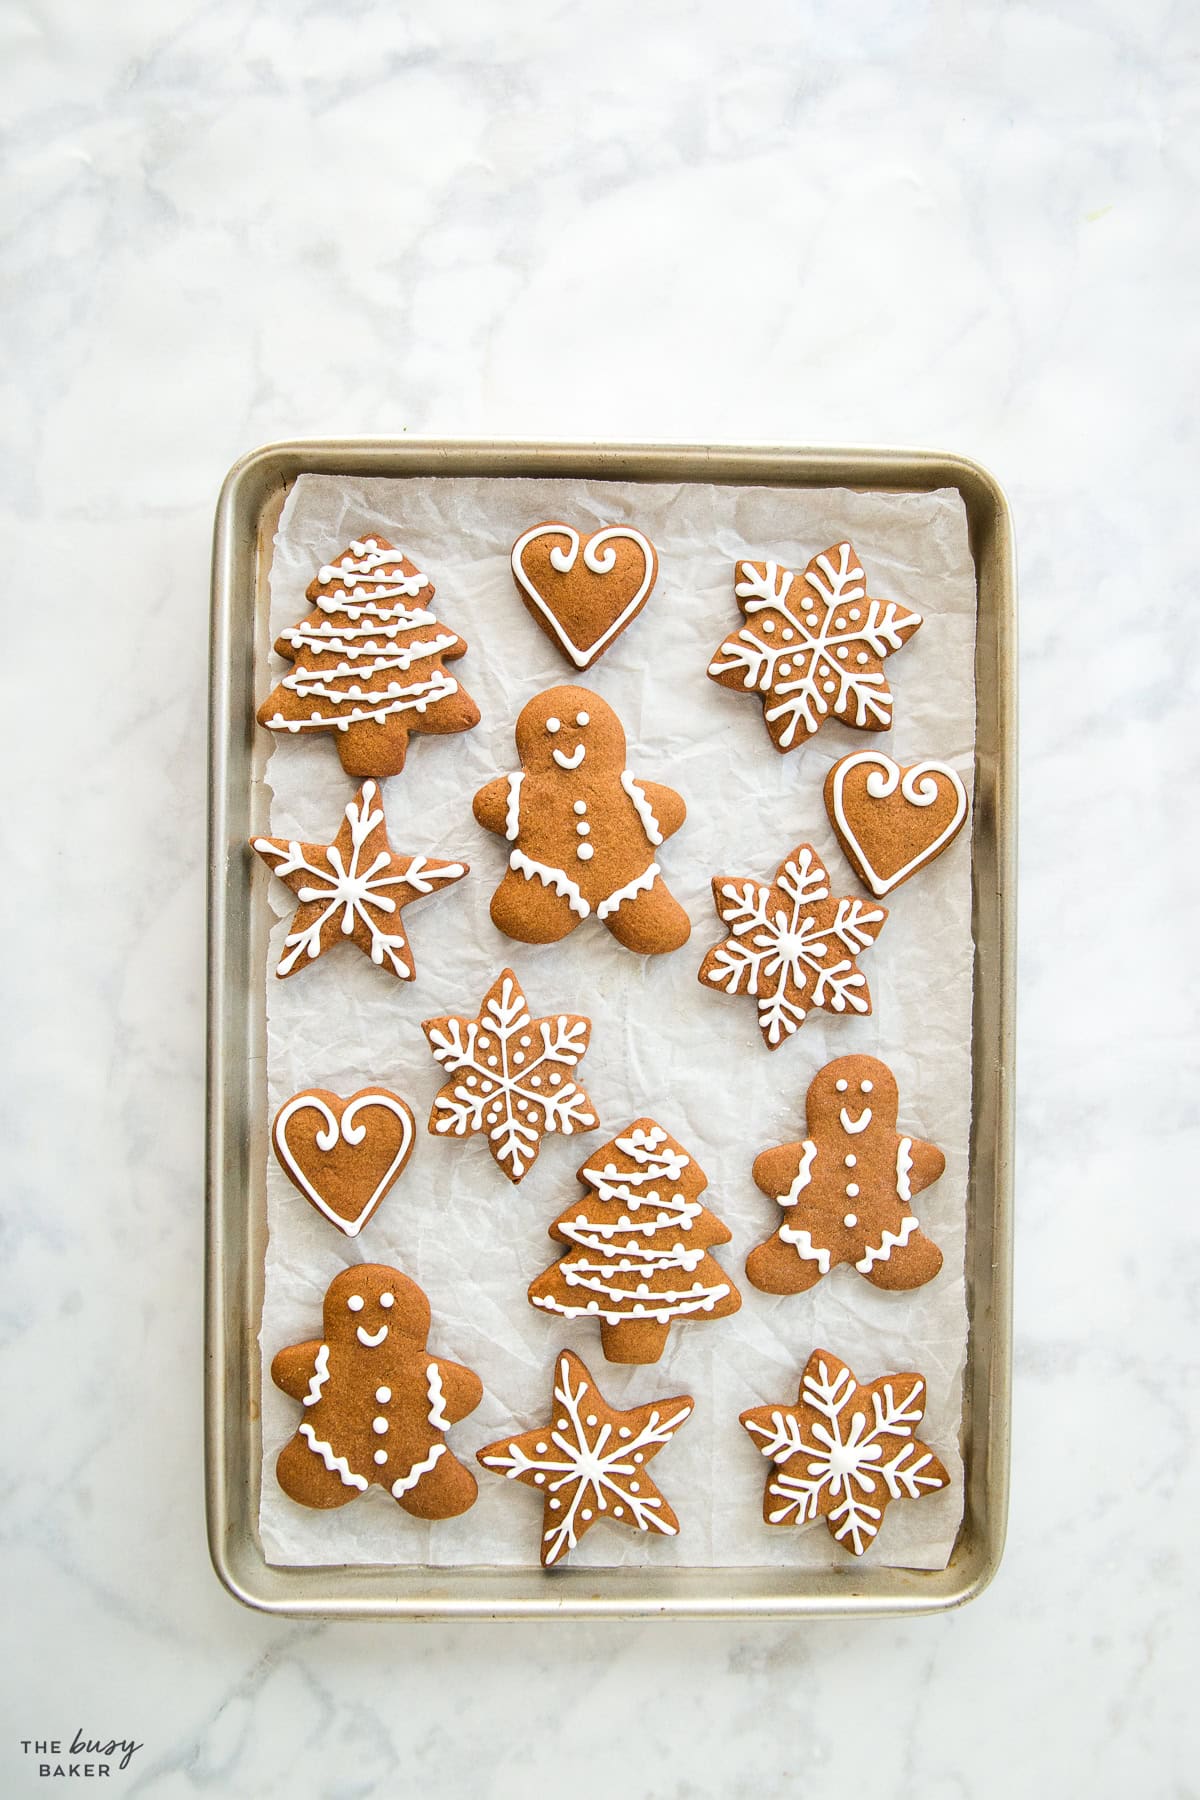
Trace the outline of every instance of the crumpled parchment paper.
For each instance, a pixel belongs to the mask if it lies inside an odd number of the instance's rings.
[[[545,479],[352,479],[304,475],[293,486],[280,521],[271,576],[271,639],[308,610],[303,593],[317,566],[370,529],[404,548],[435,583],[434,609],[471,647],[452,667],[481,706],[482,725],[459,737],[413,737],[405,772],[383,784],[394,849],[469,860],[467,880],[405,911],[418,978],[401,984],[347,945],[285,982],[273,975],[293,901],[280,882],[267,973],[269,1111],[302,1087],[391,1086],[411,1103],[419,1132],[409,1167],[358,1240],[339,1235],[292,1189],[266,1146],[269,1238],[265,1276],[261,1539],[272,1564],[538,1564],[540,1497],[478,1469],[476,1448],[547,1417],[556,1351],[574,1347],[616,1406],[689,1391],[697,1411],[655,1462],[653,1473],[682,1519],[674,1540],[603,1526],[587,1535],[572,1564],[853,1566],[823,1526],[767,1528],[760,1513],[767,1466],[737,1422],[744,1407],[795,1399],[801,1368],[816,1345],[841,1355],[862,1379],[916,1368],[929,1382],[924,1435],[952,1473],[950,1489],[892,1507],[866,1561],[929,1569],[946,1565],[963,1511],[958,1429],[967,1331],[963,1270],[971,1082],[972,969],[970,835],[886,900],[891,914],[876,946],[862,954],[875,1009],[867,1019],[812,1014],[797,1036],[771,1054],[760,1041],[752,1002],[702,989],[695,975],[705,948],[723,935],[711,904],[709,878],[716,872],[766,877],[800,840],[814,842],[839,893],[862,893],[829,828],[821,793],[828,766],[848,750],[874,744],[905,763],[928,755],[953,763],[971,790],[974,732],[975,581],[961,497]],[[504,843],[475,825],[470,799],[482,783],[517,766],[512,729],[521,705],[542,688],[576,679],[606,698],[625,722],[630,772],[680,789],[690,816],[659,856],[666,880],[693,918],[692,940],[672,956],[638,959],[590,920],[556,946],[516,945],[493,928],[487,906],[505,865]],[[479,1501],[465,1516],[428,1525],[409,1517],[379,1488],[330,1513],[299,1508],[276,1486],[274,1458],[297,1424],[298,1408],[268,1378],[276,1349],[320,1334],[322,1293],[337,1269],[358,1259],[396,1264],[426,1289],[434,1313],[430,1348],[478,1371],[486,1397],[449,1443],[479,1476]],[[899,1079],[901,1129],[939,1144],[948,1168],[915,1208],[946,1259],[937,1280],[913,1293],[881,1293],[843,1266],[802,1296],[767,1297],[745,1280],[744,1256],[778,1225],[778,1208],[754,1187],[750,1167],[760,1149],[804,1136],[806,1085],[824,1061],[854,1051],[882,1056]],[[545,1228],[577,1193],[576,1167],[611,1135],[647,1112],[681,1140],[709,1176],[706,1200],[734,1233],[715,1253],[743,1292],[742,1311],[727,1320],[676,1325],[658,1365],[620,1368],[603,1361],[597,1326],[532,1309],[525,1287],[555,1256]],[[786,758],[770,747],[757,699],[720,690],[704,673],[717,644],[740,620],[731,588],[734,558],[775,559],[797,569],[843,536],[853,540],[873,595],[901,600],[926,615],[922,631],[885,665],[895,699],[895,729],[870,736],[834,722]],[[597,1134],[546,1137],[536,1166],[516,1188],[495,1167],[482,1140],[433,1139],[424,1128],[440,1078],[419,1021],[448,1011],[471,1015],[503,965],[516,968],[534,1014],[566,1007],[592,1016],[592,1043],[580,1072],[603,1121]],[[560,516],[581,528],[632,521],[658,545],[661,574],[646,609],[592,670],[578,678],[525,611],[509,574],[509,546],[530,523]],[[268,767],[272,834],[328,841],[356,785],[342,771],[331,735],[276,736]],[[258,683],[265,695],[281,668],[273,654]]]

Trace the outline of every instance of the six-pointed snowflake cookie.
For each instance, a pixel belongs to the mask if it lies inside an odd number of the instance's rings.
[[[484,1132],[494,1160],[513,1183],[520,1181],[537,1158],[543,1134],[594,1130],[600,1121],[584,1088],[571,1077],[588,1049],[592,1022],[581,1015],[560,1014],[533,1019],[514,971],[506,968],[490,987],[475,1018],[449,1015],[422,1022],[433,1055],[449,1075],[434,1101],[429,1122],[430,1133],[462,1137]]]
[[[871,1002],[866,978],[857,966],[857,954],[875,941],[887,917],[887,910],[871,901],[831,897],[828,875],[811,845],[801,844],[781,862],[772,883],[741,876],[716,876],[712,883],[715,907],[729,934],[707,953],[698,973],[702,984],[735,995],[744,993],[756,1001],[759,1026],[767,1046],[773,1050],[798,1030],[813,1007],[833,1013],[870,1014]]]
[[[931,1448],[914,1435],[927,1403],[925,1377],[911,1372],[886,1376],[862,1385],[847,1365],[828,1351],[816,1349],[805,1367],[796,1404],[750,1408],[739,1419],[763,1456],[772,1463],[764,1494],[763,1517],[770,1525],[804,1524],[823,1517],[833,1538],[858,1557],[877,1538],[888,1503],[899,1498],[917,1499],[949,1485],[950,1476]]]
[[[760,695],[770,740],[783,753],[808,740],[831,716],[860,729],[882,731],[891,727],[893,699],[881,664],[921,626],[923,616],[897,603],[868,597],[863,570],[851,545],[844,541],[815,556],[800,576],[774,562],[739,561],[735,566],[735,593],[747,623],[721,644],[707,672],[720,686]]]
[[[375,1484],[385,1489],[407,1513],[425,1519],[447,1518],[466,1512],[477,1496],[476,1478],[449,1450],[445,1432],[478,1406],[483,1388],[472,1370],[431,1355],[425,1347],[432,1314],[425,1293],[404,1274],[383,1264],[358,1264],[336,1274],[324,1297],[322,1338],[290,1346],[276,1354],[271,1369],[273,1383],[302,1404],[305,1416],[277,1459],[277,1477],[285,1493],[304,1507],[339,1508]]]
[[[935,1277],[942,1265],[941,1251],[921,1230],[909,1203],[914,1195],[935,1182],[945,1169],[945,1157],[933,1143],[897,1132],[898,1089],[890,1068],[875,1058],[853,1054],[827,1064],[813,1079],[806,1098],[807,1139],[763,1152],[754,1163],[754,1181],[787,1215],[773,1236],[750,1253],[745,1269],[756,1288],[771,1293],[805,1292],[839,1263],[849,1263],[873,1285],[890,1290],[917,1288]]]
[[[607,1404],[582,1360],[565,1349],[558,1356],[550,1417],[545,1426],[490,1444],[476,1453],[484,1468],[542,1491],[541,1561],[548,1568],[560,1561],[598,1520],[605,1519],[639,1530],[673,1537],[679,1531],[678,1517],[646,1472],[645,1466],[691,1416],[695,1403],[687,1394],[619,1411]]]
[[[276,973],[282,979],[303,968],[344,938],[349,938],[376,964],[403,980],[412,980],[415,970],[412,952],[398,916],[404,906],[466,876],[469,864],[394,854],[387,838],[386,821],[377,783],[368,780],[346,808],[342,824],[331,845],[265,837],[251,839],[252,848],[294,892],[299,901]]]

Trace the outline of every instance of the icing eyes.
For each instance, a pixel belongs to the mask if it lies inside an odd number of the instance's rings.
[[[355,1313],[360,1312],[363,1308],[365,1303],[362,1296],[356,1294],[349,1297],[347,1304],[349,1310]]]
[[[873,1091],[873,1083],[869,1080],[865,1080],[860,1083],[860,1088],[863,1093],[869,1093]]]
[[[582,711],[576,715],[576,724],[581,727],[587,726],[590,722],[590,715],[586,712]]]
[[[386,1308],[391,1308],[394,1304],[394,1294],[388,1291],[381,1294],[379,1300],[380,1307]]]
[[[847,1090],[848,1084],[845,1079],[839,1079],[836,1083],[836,1090],[839,1092],[844,1092]]]
[[[551,716],[546,720],[546,728],[547,732],[553,735],[558,733],[561,728],[561,722],[557,717]]]

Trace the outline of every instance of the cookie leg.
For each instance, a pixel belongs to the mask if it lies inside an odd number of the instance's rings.
[[[918,1228],[904,1245],[891,1248],[887,1256],[874,1261],[869,1269],[859,1271],[876,1287],[887,1290],[906,1290],[918,1287],[933,1279],[941,1268],[943,1259],[940,1249]]]
[[[451,1452],[446,1451],[412,1489],[395,1497],[403,1510],[418,1518],[439,1519],[454,1517],[466,1512],[474,1503],[478,1492],[478,1485],[473,1475]]]
[[[792,1294],[808,1291],[822,1278],[823,1272],[819,1258],[801,1255],[795,1244],[785,1241],[777,1234],[751,1251],[746,1261],[746,1272],[753,1285],[761,1291],[777,1294]]]
[[[497,928],[511,938],[521,942],[539,944],[556,942],[565,937],[580,923],[580,915],[571,908],[567,898],[535,878],[529,879],[516,871],[509,870],[492,897],[490,909],[492,919]]]
[[[691,924],[688,915],[670,892],[661,876],[656,876],[650,888],[620,901],[610,912],[597,908],[597,915],[616,939],[626,947],[640,954],[655,954],[671,952],[681,947],[690,936]]]
[[[331,1470],[298,1433],[285,1445],[278,1458],[276,1468],[279,1485],[288,1496],[299,1504],[313,1508],[330,1509],[339,1507],[354,1499],[361,1489],[344,1484],[336,1470]]]

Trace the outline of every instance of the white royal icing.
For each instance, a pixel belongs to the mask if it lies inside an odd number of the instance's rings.
[[[586,756],[586,747],[581,741],[572,753],[565,753],[556,749],[552,751],[553,761],[563,770],[572,771],[580,767]]]
[[[437,1362],[431,1361],[427,1367],[427,1393],[429,1402],[428,1421],[434,1427],[440,1429],[448,1429],[451,1422],[445,1412],[445,1399],[443,1385],[439,1368]]]
[[[299,1434],[305,1438],[313,1452],[320,1456],[327,1469],[338,1474],[344,1485],[365,1491],[369,1484],[365,1478],[351,1470],[345,1457],[337,1456],[329,1442],[317,1438],[314,1428],[306,1420],[298,1426]]]
[[[822,1275],[828,1274],[831,1266],[831,1254],[828,1249],[815,1245],[808,1229],[784,1225],[779,1228],[779,1238],[792,1244],[801,1258],[816,1261]]]
[[[524,779],[524,771],[519,771],[508,775],[508,794],[505,817],[505,834],[508,841],[515,841],[519,834],[520,826],[520,819],[519,815],[521,786]]]
[[[560,646],[577,668],[581,669],[601,653],[636,612],[648,592],[654,574],[654,553],[645,537],[631,527],[609,527],[593,535],[584,552],[584,566],[593,573],[602,576],[611,572],[617,562],[612,540],[628,540],[639,548],[644,558],[645,572],[637,590],[618,616],[596,640],[584,647],[576,644],[560,620],[526,574],[522,560],[526,548],[541,536],[569,537],[570,548],[552,547],[549,557],[550,565],[560,573],[568,573],[574,565],[580,546],[579,534],[570,526],[542,524],[524,533],[513,546],[511,560],[514,577],[551,629]]]
[[[413,1464],[407,1475],[396,1480],[391,1486],[390,1493],[397,1499],[416,1488],[425,1475],[430,1472],[447,1450],[445,1442],[438,1442],[433,1445],[427,1457],[422,1461]]]
[[[861,751],[842,759],[834,768],[831,802],[835,825],[852,847],[866,883],[880,899],[931,858],[956,834],[967,812],[966,788],[956,771],[944,763],[927,760],[910,767],[901,778],[900,765],[878,751]],[[849,772],[863,764],[872,765],[865,784],[867,794],[874,799],[884,799],[894,793],[899,783],[903,799],[919,809],[932,805],[939,796],[938,776],[949,784],[955,795],[955,810],[947,826],[936,839],[891,875],[881,876],[872,865],[846,815],[844,807],[844,784]]]
[[[582,919],[589,917],[591,909],[576,883],[562,870],[532,859],[522,851],[514,848],[510,853],[509,862],[511,868],[528,879],[537,879],[567,900],[571,911]]]
[[[801,1193],[811,1183],[813,1163],[817,1155],[817,1144],[810,1140],[804,1140],[801,1148],[802,1152],[799,1165],[786,1194],[776,1196],[777,1202],[780,1206],[789,1207],[796,1204]]]
[[[843,1129],[847,1134],[858,1135],[867,1129],[871,1122],[872,1116],[872,1111],[870,1107],[865,1107],[857,1119],[853,1119],[847,1109],[843,1107],[840,1112],[840,1122]]]
[[[913,1161],[911,1154],[912,1142],[910,1138],[905,1137],[900,1139],[897,1151],[896,1167],[897,1173],[897,1192],[900,1199],[908,1203],[912,1196],[910,1177]]]
[[[386,1324],[380,1326],[375,1333],[367,1333],[362,1326],[356,1327],[356,1336],[358,1340],[364,1347],[373,1348],[379,1347],[385,1340],[389,1333],[389,1328]]]
[[[898,1232],[884,1231],[879,1246],[868,1248],[863,1257],[855,1263],[855,1268],[865,1275],[875,1263],[888,1261],[894,1249],[905,1247],[913,1234],[918,1228],[918,1219],[910,1213],[901,1222]]]
[[[329,1346],[322,1342],[316,1355],[313,1373],[311,1377],[308,1390],[302,1401],[305,1406],[312,1406],[320,1400],[323,1388],[328,1380],[329,1372]]]
[[[340,1123],[326,1101],[311,1093],[295,1096],[285,1104],[276,1121],[274,1132],[276,1147],[286,1168],[305,1194],[325,1217],[348,1236],[356,1236],[367,1222],[395,1174],[407,1157],[413,1140],[413,1123],[408,1108],[390,1096],[373,1094],[356,1098],[344,1109]],[[351,1221],[335,1212],[312,1184],[297,1162],[287,1141],[287,1127],[299,1113],[310,1108],[324,1118],[325,1124],[313,1140],[322,1153],[330,1152],[341,1139],[354,1148],[363,1142],[367,1126],[355,1123],[361,1112],[376,1106],[400,1119],[402,1128],[401,1140],[394,1158],[357,1215]]]
[[[660,874],[660,867],[655,863],[651,863],[646,870],[597,905],[597,917],[602,920],[612,915],[625,903],[635,898],[641,893],[650,889]]]
[[[660,826],[651,806],[642,788],[627,770],[623,770],[620,778],[622,787],[633,802],[647,837],[652,845],[659,846],[664,840]]]

